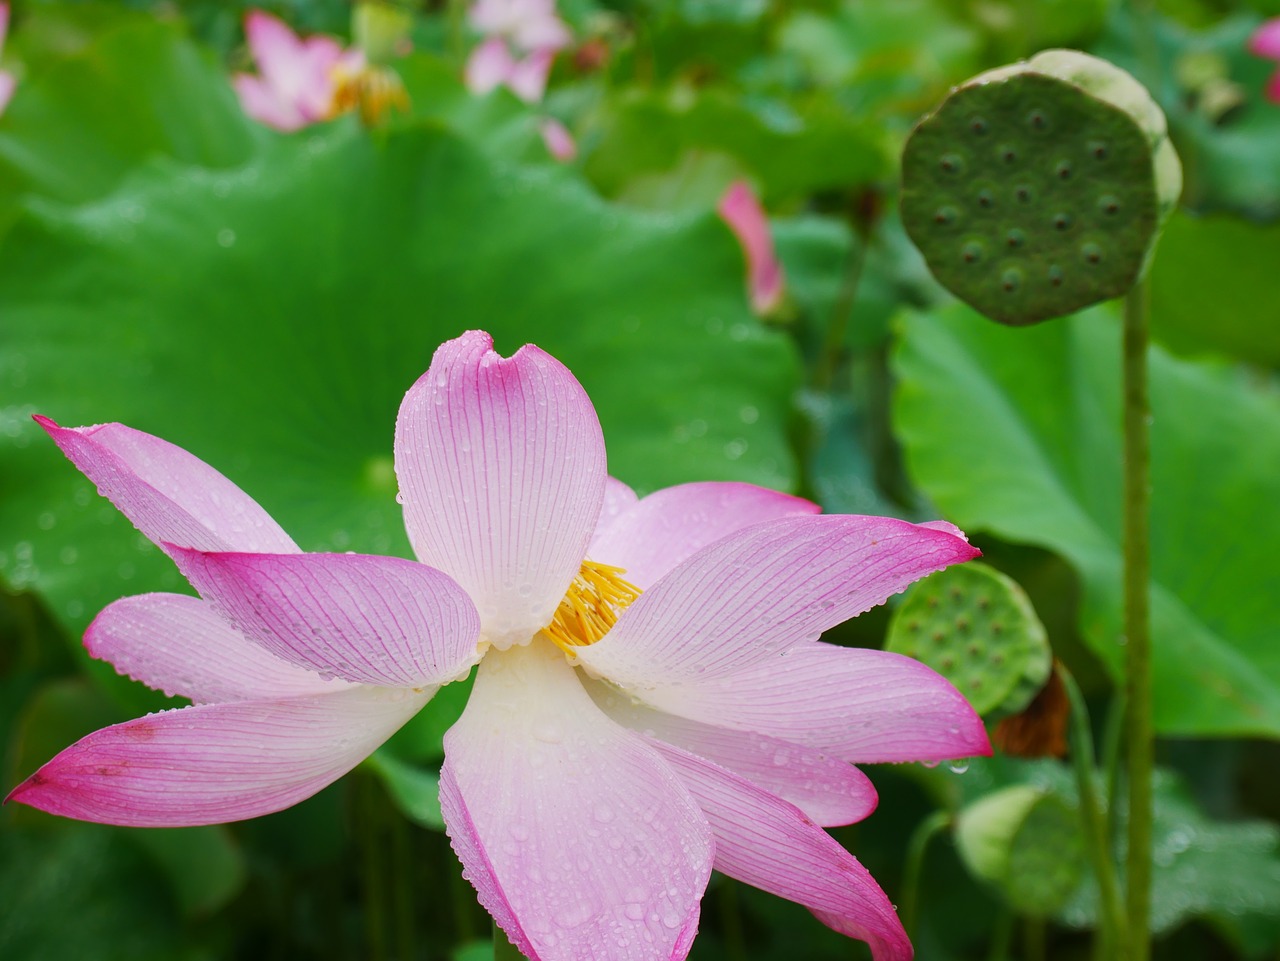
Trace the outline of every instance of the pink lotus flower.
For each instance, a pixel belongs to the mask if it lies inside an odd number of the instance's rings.
[[[473,28],[483,35],[503,38],[519,51],[547,50],[556,51],[568,45],[571,39],[568,29],[556,14],[555,0],[475,0],[468,12],[468,18]]]
[[[4,111],[16,88],[16,79],[12,73],[0,70],[0,114]],[[0,52],[2,52],[7,32],[10,14],[9,3],[0,2]]]
[[[1280,17],[1265,21],[1250,37],[1249,48],[1251,52],[1261,57],[1280,61]],[[1280,70],[1276,71],[1269,82],[1266,91],[1267,98],[1280,104]]]
[[[719,214],[740,240],[747,264],[748,285],[752,309],[759,315],[768,314],[780,304],[783,292],[783,275],[781,266],[776,257],[767,219],[765,213],[749,184],[741,180],[733,183],[723,196],[718,207]]]
[[[345,50],[331,37],[316,36],[303,40],[278,18],[254,9],[247,14],[245,26],[249,47],[261,75],[237,74],[233,83],[245,112],[253,118],[282,131],[292,131],[333,116],[335,112],[335,97],[340,74],[356,74],[364,67],[364,55],[358,50]]]
[[[917,661],[878,651],[840,648],[818,640],[820,633],[895,594],[920,576],[978,554],[951,525],[820,514],[810,502],[744,484],[695,482],[640,498],[607,475],[601,427],[581,386],[561,364],[531,345],[504,360],[485,333],[471,332],[442,346],[400,407],[394,447],[407,531],[418,559],[303,553],[255,502],[211,468],[177,447],[117,424],[70,429],[39,419],[58,445],[140,529],[171,555],[202,597],[150,594],[114,602],[99,615],[85,637],[91,652],[146,683],[194,698],[196,704],[102,729],[63,751],[15,789],[9,797],[56,814],[128,825],[190,825],[250,817],[285,807],[321,789],[366,756],[446,684],[481,660],[468,706],[446,737],[440,799],[452,843],[484,905],[529,959],[683,959],[696,932],[700,900],[712,868],[805,905],[834,930],[869,942],[878,961],[909,958],[912,951],[892,906],[863,866],[819,827],[851,823],[871,813],[877,795],[853,762],[936,760],[990,751],[982,724],[955,688]]]

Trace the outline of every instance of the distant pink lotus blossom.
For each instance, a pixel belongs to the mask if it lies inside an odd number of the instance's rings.
[[[473,28],[484,36],[504,38],[518,51],[550,50],[556,51],[568,45],[572,35],[556,13],[555,0],[476,0],[469,9],[468,18]]]
[[[1248,46],[1251,52],[1261,57],[1280,61],[1280,16],[1262,23],[1251,36]],[[1267,99],[1280,104],[1280,68],[1271,78],[1266,89]]]
[[[836,931],[868,942],[877,961],[907,961],[912,950],[890,902],[866,870],[820,827],[853,823],[873,811],[877,794],[853,762],[933,761],[990,752],[982,723],[952,685],[916,660],[820,642],[820,633],[884,601],[919,577],[978,554],[950,524],[822,514],[809,502],[744,483],[692,483],[640,497],[607,475],[602,430],[585,392],[565,367],[533,345],[503,359],[487,334],[472,331],[442,346],[400,407],[393,446],[406,526],[417,561],[367,555],[303,553],[266,512],[222,475],[178,447],[118,424],[68,429],[38,418],[60,448],[142,531],[172,556],[201,597],[152,593],[117,601],[101,612],[85,636],[90,652],[150,685],[190,697],[196,704],[104,728],[66,749],[15,788],[9,798],[65,816],[116,824],[172,826],[229,821],[279,810],[317,792],[369,754],[445,685],[480,664],[467,708],[446,736],[440,801],[452,843],[483,904],[526,957],[546,961],[679,961],[689,952],[711,868],[804,905]]]
[[[540,123],[540,133],[549,153],[557,160],[564,162],[570,162],[576,158],[578,149],[575,141],[568,129],[559,121],[554,118],[546,117]]]
[[[232,80],[246,114],[281,131],[292,131],[331,117],[335,111],[335,98],[340,73],[356,74],[364,67],[364,54],[357,49],[344,50],[336,40],[325,35],[301,39],[281,20],[260,10],[252,10],[246,15],[245,27],[248,44],[260,74],[238,74]]]
[[[766,215],[749,184],[741,180],[733,183],[722,197],[718,209],[720,215],[737,236],[743,249],[747,265],[748,286],[752,307],[757,314],[767,314],[777,307],[782,298],[784,282],[781,265],[777,259]]]
[[[536,103],[542,99],[555,54],[554,50],[546,48],[528,53],[520,59],[516,59],[506,41],[496,36],[478,45],[468,59],[465,69],[465,82],[471,92],[480,95],[486,94],[500,86],[505,86],[527,103]]]
[[[6,71],[0,70],[0,114],[4,111],[16,88],[16,79],[14,75]],[[10,15],[10,8],[8,2],[0,2],[0,52],[3,51]]]

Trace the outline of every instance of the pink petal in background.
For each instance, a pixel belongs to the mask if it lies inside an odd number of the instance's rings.
[[[759,314],[765,314],[777,307],[782,298],[784,280],[781,266],[776,257],[766,215],[747,181],[735,181],[722,197],[718,209],[720,215],[737,236],[742,246],[747,264],[748,286],[753,310]]]

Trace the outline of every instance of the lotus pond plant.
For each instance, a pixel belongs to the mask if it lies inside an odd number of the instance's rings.
[[[194,704],[105,728],[69,747],[14,789],[8,799],[68,817],[133,826],[199,825],[259,816],[300,802],[350,770],[428,703],[440,687],[477,672],[466,710],[446,735],[439,798],[452,844],[481,901],[512,942],[529,958],[681,958],[691,947],[711,869],[801,903],[829,927],[869,943],[879,961],[910,958],[912,950],[893,907],[866,869],[822,828],[856,822],[873,812],[877,793],[855,764],[950,759],[990,753],[983,724],[955,687],[918,661],[893,653],[840,647],[819,640],[822,632],[879,604],[921,577],[979,554],[951,524],[823,514],[811,502],[750,485],[708,482],[669,487],[642,498],[608,475],[601,427],[586,393],[565,367],[533,345],[503,359],[486,333],[470,332],[442,346],[400,407],[394,449],[405,524],[418,561],[370,555],[304,553],[258,505],[215,470],[179,448],[119,424],[69,429],[39,418],[57,445],[145,535],[167,552],[201,596],[150,594],[117,600],[98,615],[84,638],[90,652],[149,685],[190,698]]]

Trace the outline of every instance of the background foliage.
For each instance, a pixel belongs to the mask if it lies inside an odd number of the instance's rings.
[[[244,117],[227,77],[247,65],[239,2],[29,2],[16,5],[3,60],[20,82],[0,125],[0,764],[5,790],[84,732],[164,705],[164,698],[87,659],[78,639],[98,609],[122,594],[185,588],[170,565],[71,468],[29,418],[37,411],[69,425],[119,420],[174,441],[220,468],[275,515],[305,549],[408,553],[395,498],[390,442],[397,404],[440,342],[470,327],[490,329],[504,353],[534,341],[565,361],[590,392],[604,424],[612,472],[643,491],[695,478],[739,479],[806,494],[832,510],[950,518],[1031,595],[1055,653],[1082,682],[1105,760],[1120,660],[1118,325],[1109,305],[1033,331],[999,329],[951,301],[931,280],[895,215],[898,152],[913,123],[958,81],[1051,44],[1087,48],[1134,71],[1161,100],[1186,167],[1187,189],[1151,268],[1154,490],[1152,587],[1160,760],[1155,893],[1158,958],[1273,958],[1280,945],[1280,655],[1274,642],[1280,464],[1276,263],[1280,263],[1280,107],[1261,98],[1272,64],[1247,54],[1245,40],[1276,0],[1171,0],[1160,4],[994,0],[561,0],[576,46],[558,59],[547,100],[530,107],[503,90],[477,99],[460,82],[469,36],[457,4],[414,7],[413,52],[395,62],[412,107],[373,131],[348,116],[284,136]],[[485,956],[489,927],[446,844],[433,796],[440,738],[466,697],[454,684],[369,764],[307,803],[277,815],[227,827],[135,832],[59,821],[13,805],[0,813],[0,955],[7,959],[465,958]],[[1017,917],[1006,893],[967,874],[948,830],[910,867],[909,838],[936,811],[948,818],[999,787],[1025,783],[1077,803],[1064,764],[999,757],[961,772],[901,765],[872,771],[883,802],[868,823],[836,831],[898,900],[917,904],[920,959],[1086,958],[1097,898],[1088,875],[1049,919]],[[694,958],[847,958],[861,949],[815,923],[803,909],[715,878]],[[731,180],[746,177],[767,205],[788,285],[784,307],[761,320],[746,301],[742,254],[715,205]],[[264,3],[302,32],[350,33],[345,2]],[[580,150],[568,165],[549,158],[537,130],[546,114],[566,122]],[[880,646],[887,614],[877,610],[836,633],[840,643]]]

